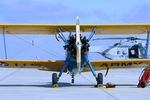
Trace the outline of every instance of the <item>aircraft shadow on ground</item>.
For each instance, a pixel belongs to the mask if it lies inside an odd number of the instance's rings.
[[[0,84],[0,87],[38,87],[51,88],[52,87],[52,83],[50,82],[46,82],[48,83],[42,83],[28,84]],[[86,87],[90,88],[94,88],[97,86],[94,84],[83,84],[77,83],[79,84],[75,83],[75,84],[64,82],[59,82],[59,87],[84,87],[88,88]],[[116,87],[120,88],[118,87],[123,88],[137,88],[137,84],[116,84]],[[146,86],[146,88],[150,88],[150,86]]]
[[[43,87],[47,88],[52,87],[52,83],[50,82],[46,82],[48,83],[42,83],[38,84],[40,83],[36,84],[37,83],[33,84],[0,84],[0,87]],[[64,82],[60,82],[59,85],[59,87],[95,87],[95,85],[93,84],[73,84]]]

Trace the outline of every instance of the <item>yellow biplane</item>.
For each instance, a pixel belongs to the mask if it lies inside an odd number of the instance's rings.
[[[103,84],[103,77],[102,73],[98,73],[98,75],[96,75],[95,71],[98,70],[106,69],[111,68],[125,68],[134,66],[136,67],[140,65],[149,63],[150,59],[138,59],[118,60],[89,60],[88,54],[89,50],[89,42],[93,36],[93,35],[98,34],[147,34],[148,39],[147,40],[147,44],[149,43],[150,25],[150,24],[81,24],[79,23],[79,19],[77,16],[76,24],[0,24],[0,33],[5,34],[28,34],[26,35],[35,34],[42,34],[59,35],[59,36],[65,44],[64,48],[66,51],[67,57],[62,60],[30,60],[10,59],[0,59],[0,66],[7,67],[14,67],[12,68],[20,67],[18,68],[27,67],[33,67],[37,66],[41,69],[49,71],[54,71],[59,72],[59,76],[55,73],[52,74],[52,86],[57,86],[59,79],[61,76],[63,72],[67,72],[68,71],[72,77],[72,83],[74,83],[74,76],[79,73],[84,72],[91,71],[97,82],[97,85],[102,84]],[[83,38],[80,33],[86,34],[86,32],[91,32],[91,35],[88,37],[84,36]],[[73,35],[69,35],[66,39],[63,34],[63,33],[67,34],[67,32],[69,33],[74,32],[75,34]],[[147,52],[148,50],[148,45],[147,47]]]

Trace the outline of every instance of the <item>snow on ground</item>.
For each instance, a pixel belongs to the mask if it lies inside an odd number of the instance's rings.
[[[52,72],[41,71],[36,69],[19,69],[13,68],[15,69],[9,68],[0,68],[0,100],[143,100],[148,98],[150,94],[150,88],[148,87],[144,88],[137,88],[136,85],[138,82],[138,78],[142,70],[141,68],[131,69],[114,69],[110,70],[108,76],[104,79],[104,83],[108,82],[112,82],[116,84],[130,84],[133,86],[119,86],[115,88],[107,89],[103,87],[104,88],[96,88],[93,86],[97,83],[96,82],[94,78],[90,72],[86,73],[82,73],[81,75],[77,75],[75,78],[75,84],[70,84],[71,78],[68,74],[63,74],[60,80],[60,83],[61,87],[59,88],[51,88],[51,76]],[[105,71],[99,71],[101,72],[105,74]]]

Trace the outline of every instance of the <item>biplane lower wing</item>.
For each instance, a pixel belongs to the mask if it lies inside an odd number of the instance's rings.
[[[61,68],[61,67],[64,63],[64,60],[20,60],[14,59],[16,60],[10,59],[0,59],[0,66],[4,67],[8,68],[6,67],[15,68],[27,68],[32,67],[30,68],[36,67],[42,69],[40,70],[54,71],[59,72]],[[125,68],[138,67],[142,67],[149,63],[150,63],[150,59],[129,59],[127,60],[91,60],[91,63],[94,68],[96,71],[105,69],[110,68],[110,69],[113,68]],[[86,72],[90,71],[89,67],[87,66],[86,65],[83,71]]]
[[[95,69],[95,71],[101,70],[109,68],[111,69],[114,68],[128,68],[139,67],[143,67],[149,63],[150,63],[150,59],[128,59],[124,60],[92,60],[91,63],[92,65]],[[86,67],[88,69],[86,66],[85,70],[86,72]]]
[[[1,67],[5,67],[8,68],[6,67],[15,68],[35,68],[35,67],[45,70],[50,71],[54,71],[59,72],[60,71],[60,67],[63,65],[64,61],[62,60],[20,60],[14,59],[16,60],[12,59],[0,59],[0,65]]]

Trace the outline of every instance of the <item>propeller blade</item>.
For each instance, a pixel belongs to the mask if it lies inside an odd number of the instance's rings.
[[[81,46],[80,33],[80,28],[79,17],[77,17],[76,26],[76,61],[78,70],[80,73],[81,67]]]

